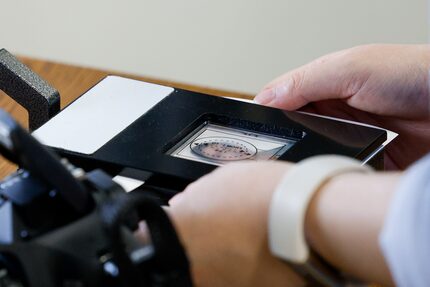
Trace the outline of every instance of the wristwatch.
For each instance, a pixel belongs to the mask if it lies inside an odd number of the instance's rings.
[[[354,172],[370,173],[372,169],[358,161],[347,157],[334,155],[324,155],[309,158],[302,161],[297,164],[285,174],[275,191],[272,198],[269,211],[269,247],[273,255],[287,262],[296,271],[307,279],[314,286],[345,286],[346,282],[345,277],[317,254],[311,251],[307,243],[306,243],[304,226],[306,213],[310,202],[316,192],[329,180],[335,176],[343,173]]]

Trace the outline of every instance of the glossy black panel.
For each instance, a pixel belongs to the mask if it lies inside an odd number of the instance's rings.
[[[232,126],[251,131],[297,139],[298,143],[288,150],[279,159],[296,162],[311,156],[321,154],[342,154],[360,159],[364,159],[386,140],[386,132],[382,130],[345,123],[294,112],[287,112],[280,110],[178,89],[169,96],[107,143],[91,156],[73,154],[62,150],[63,155],[71,156],[76,160],[87,164],[93,161],[111,167],[125,167],[152,172],[159,178],[170,179],[174,178],[184,182],[192,181],[213,170],[216,166],[187,160],[170,156],[165,152],[177,143],[197,127],[206,121],[224,125]]]

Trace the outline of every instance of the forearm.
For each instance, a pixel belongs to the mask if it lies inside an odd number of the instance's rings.
[[[335,177],[323,186],[313,199],[309,207],[306,219],[306,233],[309,243],[314,250],[335,266],[349,274],[368,281],[388,284],[392,282],[389,272],[379,247],[378,238],[390,200],[401,174],[397,173],[353,174],[352,173]]]

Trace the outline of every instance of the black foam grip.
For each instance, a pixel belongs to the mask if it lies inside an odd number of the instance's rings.
[[[22,63],[6,50],[4,49],[0,49],[0,89],[22,106],[28,111],[29,121],[29,129],[34,130],[38,128],[60,111],[60,96],[57,90],[51,86],[39,76]]]

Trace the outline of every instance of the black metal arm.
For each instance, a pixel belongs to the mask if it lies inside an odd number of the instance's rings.
[[[58,91],[51,86],[39,76],[23,64],[5,49],[0,49],[0,90],[3,91],[28,111],[29,119],[29,129],[32,131],[38,128],[60,111],[60,96]]]

